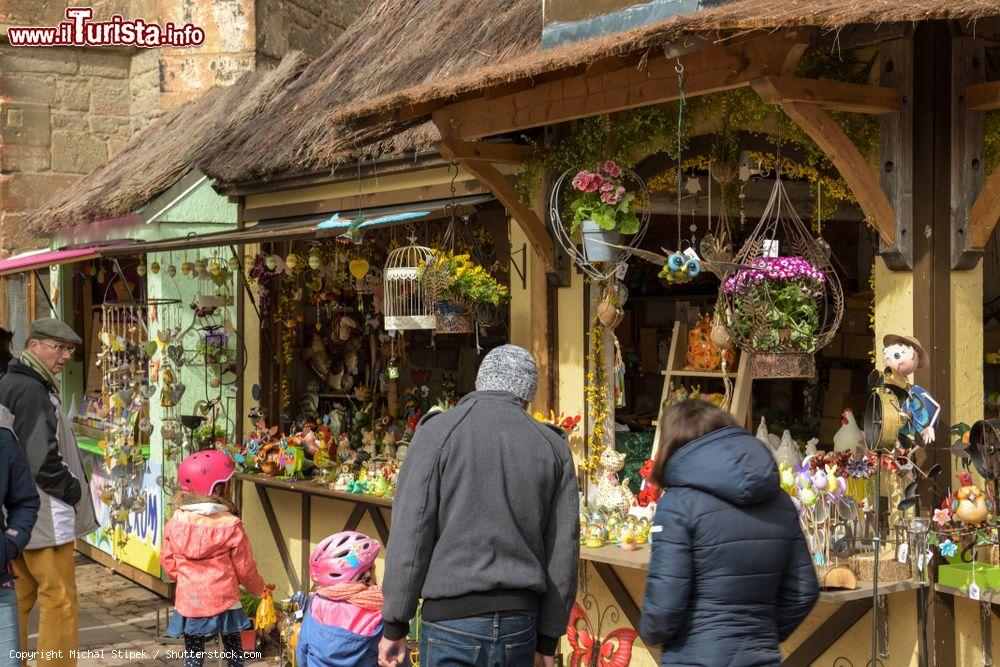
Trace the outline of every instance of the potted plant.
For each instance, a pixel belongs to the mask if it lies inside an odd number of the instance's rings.
[[[592,170],[580,170],[571,181],[572,188],[578,193],[569,205],[573,215],[569,222],[569,234],[581,233],[585,258],[590,262],[613,261],[617,254],[617,250],[605,244],[619,244],[621,235],[631,235],[639,232],[640,220],[631,208],[637,196],[625,187],[622,168],[611,160],[600,163]]]
[[[722,310],[720,314],[727,328],[737,339],[748,341],[755,351],[765,353],[795,352],[812,354],[818,349],[826,274],[801,257],[761,257],[752,262],[751,267],[737,271],[723,282],[722,291],[731,298],[731,307]]]

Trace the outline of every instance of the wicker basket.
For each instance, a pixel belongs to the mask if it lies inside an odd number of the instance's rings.
[[[450,301],[439,301],[437,306],[436,319],[437,325],[435,329],[435,334],[467,334],[475,332],[475,311],[471,310],[460,302]]]
[[[751,369],[751,374],[754,379],[774,379],[797,378],[810,379],[816,376],[816,368],[814,356],[808,353],[788,352],[789,353],[781,352],[777,353],[752,353],[750,361]]]
[[[879,562],[878,577],[880,582],[887,583],[901,581],[912,578],[912,569],[909,562],[901,563],[896,560],[894,549],[886,549],[879,552]],[[849,562],[849,566],[856,575],[859,582],[872,582],[874,578],[874,552],[851,555]]]

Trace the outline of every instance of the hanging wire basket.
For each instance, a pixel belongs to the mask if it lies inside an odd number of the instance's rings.
[[[778,171],[770,198],[759,222],[735,258],[735,263],[749,267],[726,274],[720,287],[717,314],[729,331],[734,343],[750,355],[751,374],[757,379],[815,377],[815,353],[829,343],[839,327],[844,307],[842,286],[828,256],[796,213]]]
[[[383,274],[384,308],[384,327],[387,331],[400,330],[425,330],[434,329],[437,325],[435,310],[437,304],[427,295],[427,286],[422,278],[422,267],[434,254],[430,248],[415,245],[411,237],[411,245],[401,247],[394,250],[388,256]]]
[[[580,169],[570,169],[562,173],[555,182],[550,194],[550,218],[555,239],[564,251],[583,272],[593,279],[602,282],[614,275],[628,260],[631,254],[630,249],[638,248],[647,232],[650,217],[649,204],[649,194],[644,181],[633,171],[625,167],[618,167],[621,171],[621,180],[631,185],[626,189],[636,196],[632,209],[639,219],[638,231],[627,238],[613,231],[603,231],[589,221],[585,222],[579,231],[571,233],[568,225],[574,214],[563,205],[572,200],[573,196],[569,190],[571,182]],[[621,247],[611,247],[608,243]]]

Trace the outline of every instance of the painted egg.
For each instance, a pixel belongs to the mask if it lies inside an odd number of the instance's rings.
[[[187,276],[191,274],[193,268],[193,264],[189,261],[184,261],[181,266],[181,272],[183,276]]]
[[[171,277],[175,276],[177,272],[177,267],[172,264],[171,264],[167,266],[166,271],[167,275]]]
[[[141,263],[136,266],[136,271],[139,276],[144,276],[147,272],[147,268],[145,264]]]
[[[150,265],[149,269],[152,274],[156,275],[160,272],[161,266],[159,262],[154,261]]]
[[[299,259],[297,255],[293,253],[290,253],[285,260],[286,265],[289,270],[293,270],[297,267],[299,263]]]

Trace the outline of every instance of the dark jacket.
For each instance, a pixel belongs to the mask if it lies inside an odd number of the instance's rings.
[[[68,417],[63,412],[55,387],[38,373],[16,358],[10,362],[7,374],[0,378],[0,404],[13,415],[12,430],[26,456],[29,469],[38,488],[41,505],[28,549],[34,549],[62,545],[84,536],[98,527],[89,485]]]
[[[655,513],[651,560],[639,633],[647,644],[664,646],[661,664],[736,667],[780,664],[779,642],[784,641],[809,613],[819,597],[817,579],[795,509],[788,495],[780,489],[777,467],[768,449],[740,427],[727,427],[684,445],[669,459],[662,481],[666,490]]]
[[[419,598],[423,596],[422,619],[433,621],[467,617],[498,611],[538,611],[538,650],[551,655],[565,630],[576,592],[579,548],[578,490],[574,463],[563,433],[530,417],[511,393],[490,391],[469,393],[450,411],[425,416],[416,431],[399,475],[385,569],[384,596],[385,637],[396,640],[405,636]]]
[[[38,514],[40,501],[35,485],[30,475],[26,457],[10,429],[11,419],[4,409],[0,408],[0,441],[0,497],[4,510],[0,518],[0,531],[3,535],[0,545],[0,585],[13,580],[11,563],[27,545]]]

